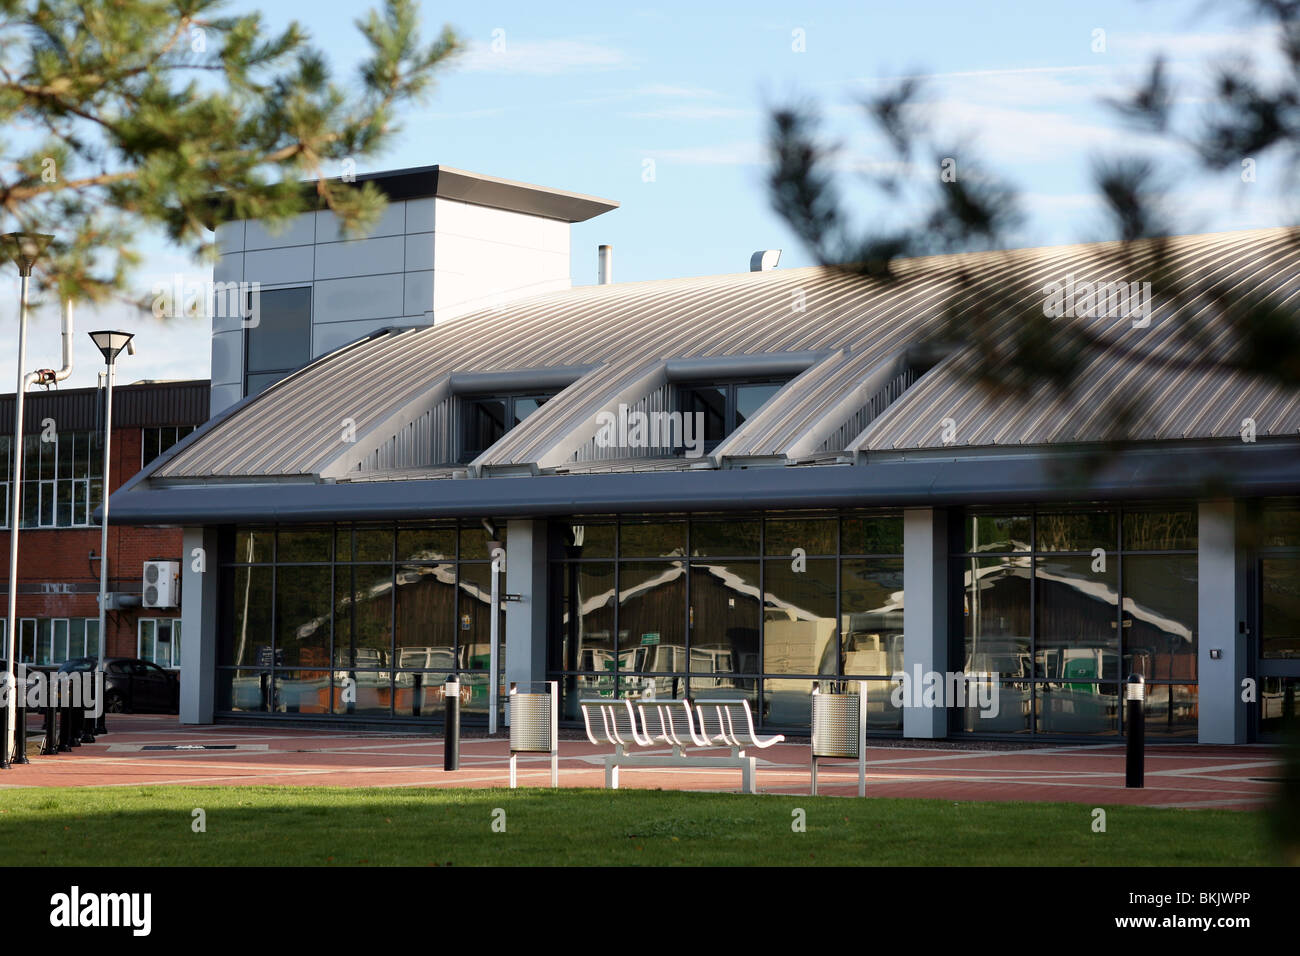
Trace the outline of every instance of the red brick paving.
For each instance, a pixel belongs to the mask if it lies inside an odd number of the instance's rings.
[[[111,716],[112,734],[58,757],[31,757],[31,763],[0,774],[0,789],[22,786],[268,785],[402,787],[495,787],[508,785],[508,743],[502,738],[462,738],[460,771],[444,773],[442,737],[247,727],[179,725],[175,717]],[[1120,743],[999,751],[888,747],[868,749],[868,795],[974,801],[1063,801],[1095,805],[1120,804],[1257,809],[1268,801],[1281,767],[1276,751],[1264,746],[1156,745],[1147,748],[1145,789],[1124,788],[1124,747]],[[809,746],[804,742],[783,743],[758,753],[758,787],[763,793],[805,794],[809,787]],[[739,770],[621,769],[621,787],[705,790],[739,790]],[[602,787],[605,778],[601,755],[609,751],[583,740],[560,741],[560,785],[567,787]],[[856,764],[823,763],[818,782],[823,794],[856,794]],[[520,756],[519,782],[523,787],[549,784],[549,758]],[[233,745],[239,749],[146,751],[148,745]]]

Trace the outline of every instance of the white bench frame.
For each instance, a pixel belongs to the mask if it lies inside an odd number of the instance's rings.
[[[613,744],[615,752],[604,756],[606,789],[618,789],[618,771],[620,767],[672,768],[683,767],[715,767],[742,770],[742,792],[756,794],[756,758],[745,754],[745,749],[751,747],[763,749],[785,739],[780,735],[762,741],[754,732],[752,715],[746,699],[709,700],[693,703],[688,699],[597,699],[580,701],[587,737],[594,745]],[[629,745],[644,747],[666,745],[672,747],[672,755],[628,753]],[[704,756],[684,753],[686,747],[702,749],[730,748],[731,756]],[[706,708],[711,708],[720,729],[712,735],[704,731]],[[624,714],[631,741],[625,739],[618,723],[619,712]],[[599,716],[598,730],[593,725],[593,712]]]

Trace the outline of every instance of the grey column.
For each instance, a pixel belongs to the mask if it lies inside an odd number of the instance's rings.
[[[547,521],[512,520],[507,523],[505,592],[520,595],[519,602],[505,602],[506,630],[505,677],[507,688],[511,682],[530,683],[546,681],[547,584]]]
[[[217,534],[215,528],[187,527],[183,533],[183,551],[181,563],[181,633],[180,722],[184,724],[212,724],[215,705],[216,678],[218,599]]]
[[[1239,506],[1231,500],[1211,500],[1199,502],[1198,539],[1198,742],[1208,744],[1246,743],[1248,720],[1247,704],[1242,701],[1242,682],[1248,674],[1248,640],[1243,628],[1246,619],[1245,552],[1238,546]]]
[[[904,669],[914,685],[918,666],[922,674],[934,671],[942,674],[948,670],[948,557],[947,514],[943,509],[921,508],[904,510]],[[942,738],[947,736],[947,710],[942,707],[905,706],[903,714],[903,735],[912,738]],[[909,698],[920,700],[920,688],[912,687]]]

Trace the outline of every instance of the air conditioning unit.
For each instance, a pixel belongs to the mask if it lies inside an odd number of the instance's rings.
[[[144,566],[142,607],[151,608],[172,608],[178,606],[179,592],[179,562],[171,561],[145,561]]]

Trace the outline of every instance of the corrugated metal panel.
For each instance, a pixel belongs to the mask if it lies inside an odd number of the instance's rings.
[[[114,428],[174,425],[200,425],[207,421],[210,395],[210,383],[205,380],[118,385],[114,389]],[[102,391],[97,388],[72,389],[28,392],[24,404],[24,431],[41,428],[42,419],[53,418],[60,430],[90,430],[102,428]],[[0,434],[12,434],[14,394],[0,395]]]
[[[1097,244],[910,260],[897,265],[895,282],[872,282],[831,269],[813,268],[587,287],[549,294],[432,327],[383,334],[335,354],[276,384],[158,469],[163,478],[317,474],[339,458],[336,422],[352,417],[360,434],[395,428],[391,418],[418,397],[434,377],[460,372],[580,365],[604,366],[571,386],[573,402],[554,399],[489,451],[484,460],[520,465],[540,461],[542,452],[591,435],[567,436],[566,430],[589,427],[595,399],[620,393],[619,385],[668,359],[844,350],[862,363],[863,374],[893,353],[942,333],[956,278],[963,271],[1011,289],[1027,307],[1044,300],[1044,284],[1074,274],[1079,281],[1141,280],[1154,263],[1155,244]],[[960,363],[952,360],[922,377],[852,444],[861,448],[935,447],[940,444],[939,420],[950,416],[970,427],[958,437],[962,444],[1082,440],[1105,431],[1106,414],[1088,401],[1001,401],[957,375]],[[1148,330],[1126,330],[1127,318],[1079,320],[1116,338],[1117,348],[1146,358],[1130,369],[1113,354],[1101,355],[1085,370],[1084,383],[1098,395],[1147,383],[1162,406],[1145,426],[1156,436],[1229,437],[1236,435],[1227,407],[1249,382],[1243,375],[1220,380],[1184,367],[1195,350],[1171,337],[1175,317],[1209,312],[1201,300],[1179,310],[1160,302]],[[1269,289],[1284,298],[1296,294],[1300,249],[1287,229],[1174,238],[1167,242],[1174,274]],[[773,426],[763,439],[746,445],[746,453],[778,453],[830,410],[838,393],[811,387],[786,390],[771,409]],[[1259,434],[1294,433],[1300,426],[1300,398],[1259,385],[1250,405],[1260,407]]]

